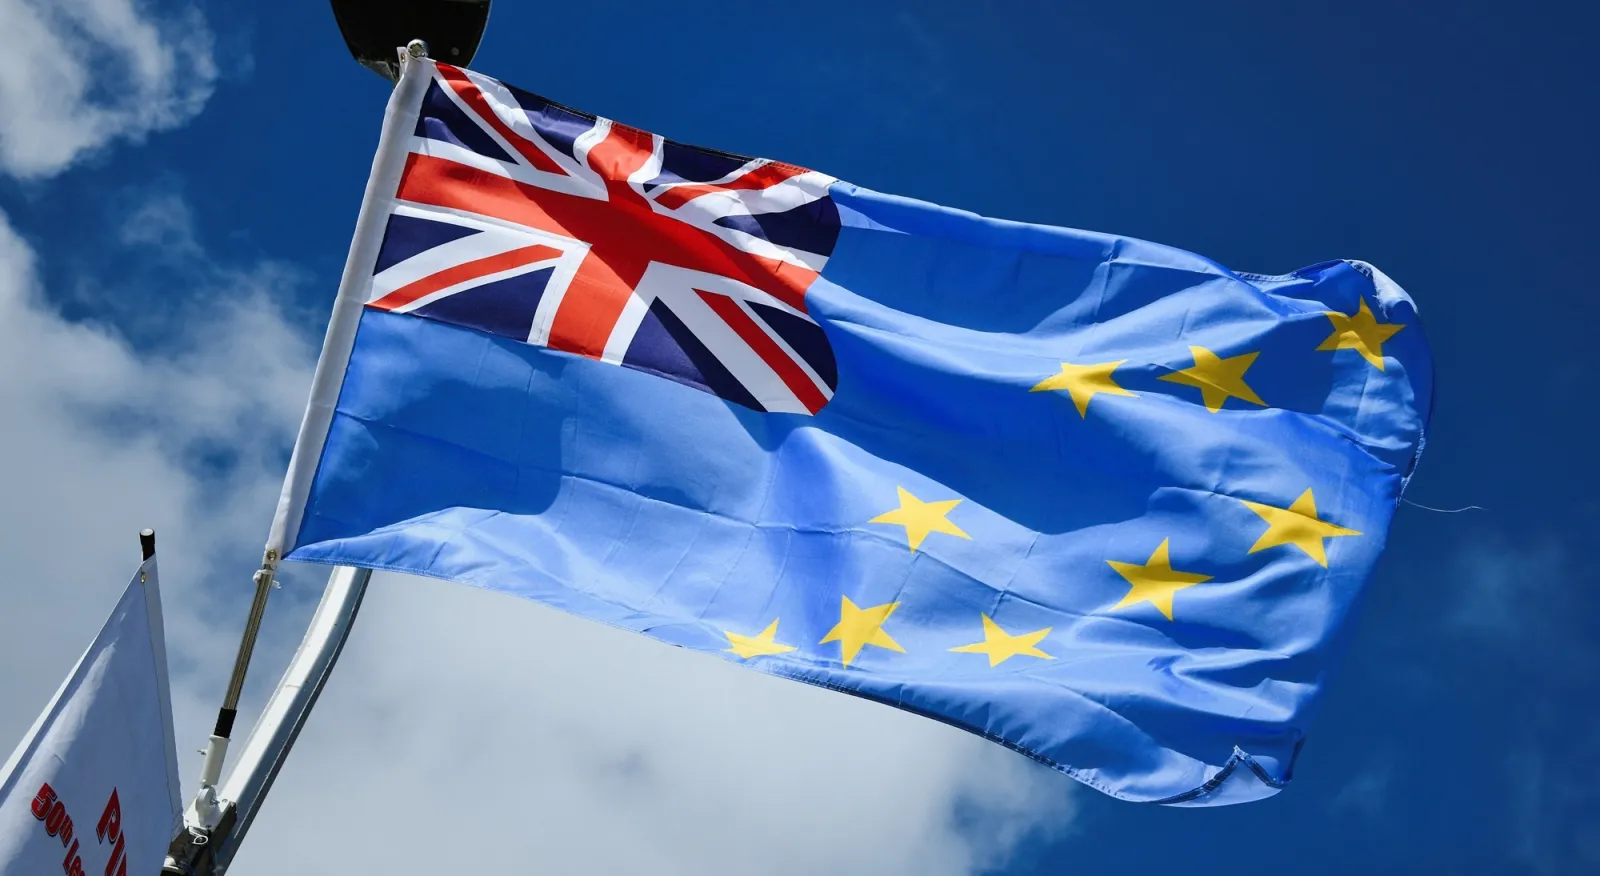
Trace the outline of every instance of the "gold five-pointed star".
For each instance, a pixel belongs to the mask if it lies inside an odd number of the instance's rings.
[[[1267,531],[1261,535],[1248,553],[1252,553],[1281,545],[1294,544],[1324,567],[1328,565],[1323,541],[1328,537],[1357,536],[1363,533],[1319,520],[1312,490],[1308,488],[1286,509],[1244,500],[1240,501],[1269,523]]]
[[[765,629],[755,636],[746,636],[728,631],[724,632],[731,645],[727,651],[734,653],[743,660],[756,656],[781,654],[797,650],[794,646],[783,645],[775,641],[779,620],[775,619]]]
[[[1007,633],[986,614],[981,614],[986,641],[978,643],[951,648],[952,652],[982,653],[988,656],[990,666],[994,667],[1015,656],[1023,655],[1046,659],[1055,659],[1035,646],[1049,634],[1053,628],[1046,628],[1025,634],[1011,635]]]
[[[1115,369],[1124,364],[1128,360],[1119,360],[1114,362],[1086,365],[1079,365],[1064,362],[1060,363],[1061,372],[1046,378],[1031,388],[1031,392],[1062,390],[1068,391],[1081,417],[1086,417],[1087,409],[1092,398],[1098,394],[1136,397],[1134,393],[1125,390],[1116,383],[1112,375]]]
[[[824,644],[835,641],[841,642],[842,663],[846,666],[851,664],[864,646],[871,645],[903,653],[904,649],[881,628],[898,606],[898,602],[883,604],[866,608],[859,608],[847,597],[842,597],[841,619],[818,644]]]
[[[1177,592],[1191,586],[1211,580],[1211,576],[1177,571],[1172,568],[1169,557],[1169,539],[1164,539],[1144,565],[1107,560],[1108,564],[1132,585],[1128,594],[1111,609],[1115,610],[1146,602],[1152,604],[1169,620],[1173,620],[1173,599]]]
[[[871,523],[899,524],[905,527],[910,550],[915,552],[930,533],[938,532],[970,540],[968,535],[945,517],[963,500],[957,499],[928,502],[923,502],[902,487],[897,487],[900,506],[871,519]]]
[[[1321,351],[1333,351],[1345,349],[1355,349],[1370,363],[1381,371],[1386,367],[1381,344],[1405,327],[1401,324],[1379,324],[1364,298],[1360,300],[1357,313],[1348,316],[1337,312],[1325,312],[1334,327],[1334,331],[1317,349]]]
[[[1258,356],[1258,351],[1222,359],[1203,347],[1189,346],[1195,362],[1195,366],[1158,378],[1162,380],[1192,386],[1201,389],[1203,401],[1211,413],[1219,412],[1228,398],[1235,397],[1259,405],[1266,405],[1244,381],[1244,374]]]

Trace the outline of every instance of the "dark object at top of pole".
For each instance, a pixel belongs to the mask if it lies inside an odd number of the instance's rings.
[[[397,48],[419,39],[426,43],[433,58],[445,63],[463,66],[471,63],[482,37],[490,8],[490,0],[330,0],[334,15],[349,50],[356,60],[394,82],[400,74],[396,53]]]
[[[142,555],[142,560],[148,560],[155,555],[155,534],[153,529],[146,528],[141,531],[139,535]]]

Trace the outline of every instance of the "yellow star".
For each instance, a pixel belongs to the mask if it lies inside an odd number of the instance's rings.
[[[1312,490],[1308,489],[1286,509],[1244,500],[1239,500],[1268,523],[1268,528],[1248,552],[1253,553],[1281,545],[1294,544],[1324,567],[1328,566],[1323,542],[1328,537],[1357,536],[1363,533],[1319,520]]]
[[[824,644],[835,641],[841,642],[842,661],[845,666],[850,665],[865,645],[871,645],[903,653],[904,649],[880,628],[899,605],[898,602],[883,604],[863,609],[858,607],[847,597],[842,597],[841,619],[818,644]]]
[[[1106,394],[1135,397],[1135,394],[1124,389],[1115,382],[1112,373],[1128,360],[1119,360],[1114,362],[1089,365],[1078,365],[1064,362],[1060,363],[1061,373],[1046,378],[1031,388],[1031,392],[1065,390],[1069,392],[1081,417],[1085,418],[1089,403],[1096,394]]]
[[[1173,599],[1177,592],[1191,586],[1211,580],[1209,576],[1172,570],[1169,557],[1169,539],[1164,539],[1144,565],[1107,560],[1108,564],[1132,585],[1127,595],[1111,609],[1115,610],[1145,602],[1152,604],[1169,620],[1173,620]]]
[[[779,621],[775,619],[763,631],[754,636],[746,636],[728,631],[724,631],[732,647],[726,650],[735,654],[743,660],[756,656],[780,654],[795,651],[795,647],[776,643],[775,637]]]
[[[1347,316],[1338,312],[1325,312],[1335,328],[1333,333],[1318,346],[1317,351],[1333,351],[1345,349],[1355,349],[1370,363],[1381,371],[1386,367],[1382,351],[1382,343],[1406,326],[1399,324],[1379,324],[1364,298],[1360,300],[1357,313]]]
[[[871,523],[899,524],[905,527],[910,550],[914,552],[931,532],[938,532],[966,539],[971,537],[947,519],[946,515],[963,500],[959,499],[923,502],[901,487],[897,487],[900,506],[896,509],[884,513],[872,519]]]
[[[1228,397],[1235,397],[1260,405],[1266,405],[1244,381],[1244,374],[1258,356],[1258,351],[1222,359],[1203,347],[1189,346],[1195,362],[1193,367],[1160,377],[1161,380],[1193,386],[1200,389],[1207,409],[1213,413],[1220,411]]]
[[[951,648],[952,652],[982,653],[987,655],[991,668],[1014,656],[1023,655],[1047,659],[1055,659],[1035,646],[1050,633],[1052,628],[1046,628],[1032,632],[1013,636],[1007,633],[986,614],[981,614],[986,641],[978,643]]]

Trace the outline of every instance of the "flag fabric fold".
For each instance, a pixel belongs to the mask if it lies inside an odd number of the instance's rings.
[[[156,565],[154,557],[145,561],[128,584],[109,619],[0,772],[0,873],[110,874],[153,873],[160,868],[168,843],[180,825],[182,814]]]
[[[1340,631],[1380,556],[1393,511],[1421,450],[1432,387],[1430,355],[1410,297],[1372,265],[1334,260],[1280,276],[1244,275],[1177,248],[1106,234],[1001,221],[865,189],[804,168],[689,147],[554,103],[472,72],[424,60],[409,64],[391,103],[313,391],[268,547],[277,556],[434,576],[504,591],[769,672],[884,702],[979,733],[1123,799],[1203,805],[1259,799],[1287,783]]]

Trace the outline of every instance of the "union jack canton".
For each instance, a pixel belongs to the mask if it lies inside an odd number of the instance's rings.
[[[815,414],[829,401],[838,382],[833,355],[821,327],[807,315],[805,292],[822,270],[839,235],[839,214],[827,192],[835,178],[802,167],[686,146],[600,117],[583,114],[485,76],[440,63],[429,82],[374,270],[367,307],[435,320],[655,374],[759,411]]]

